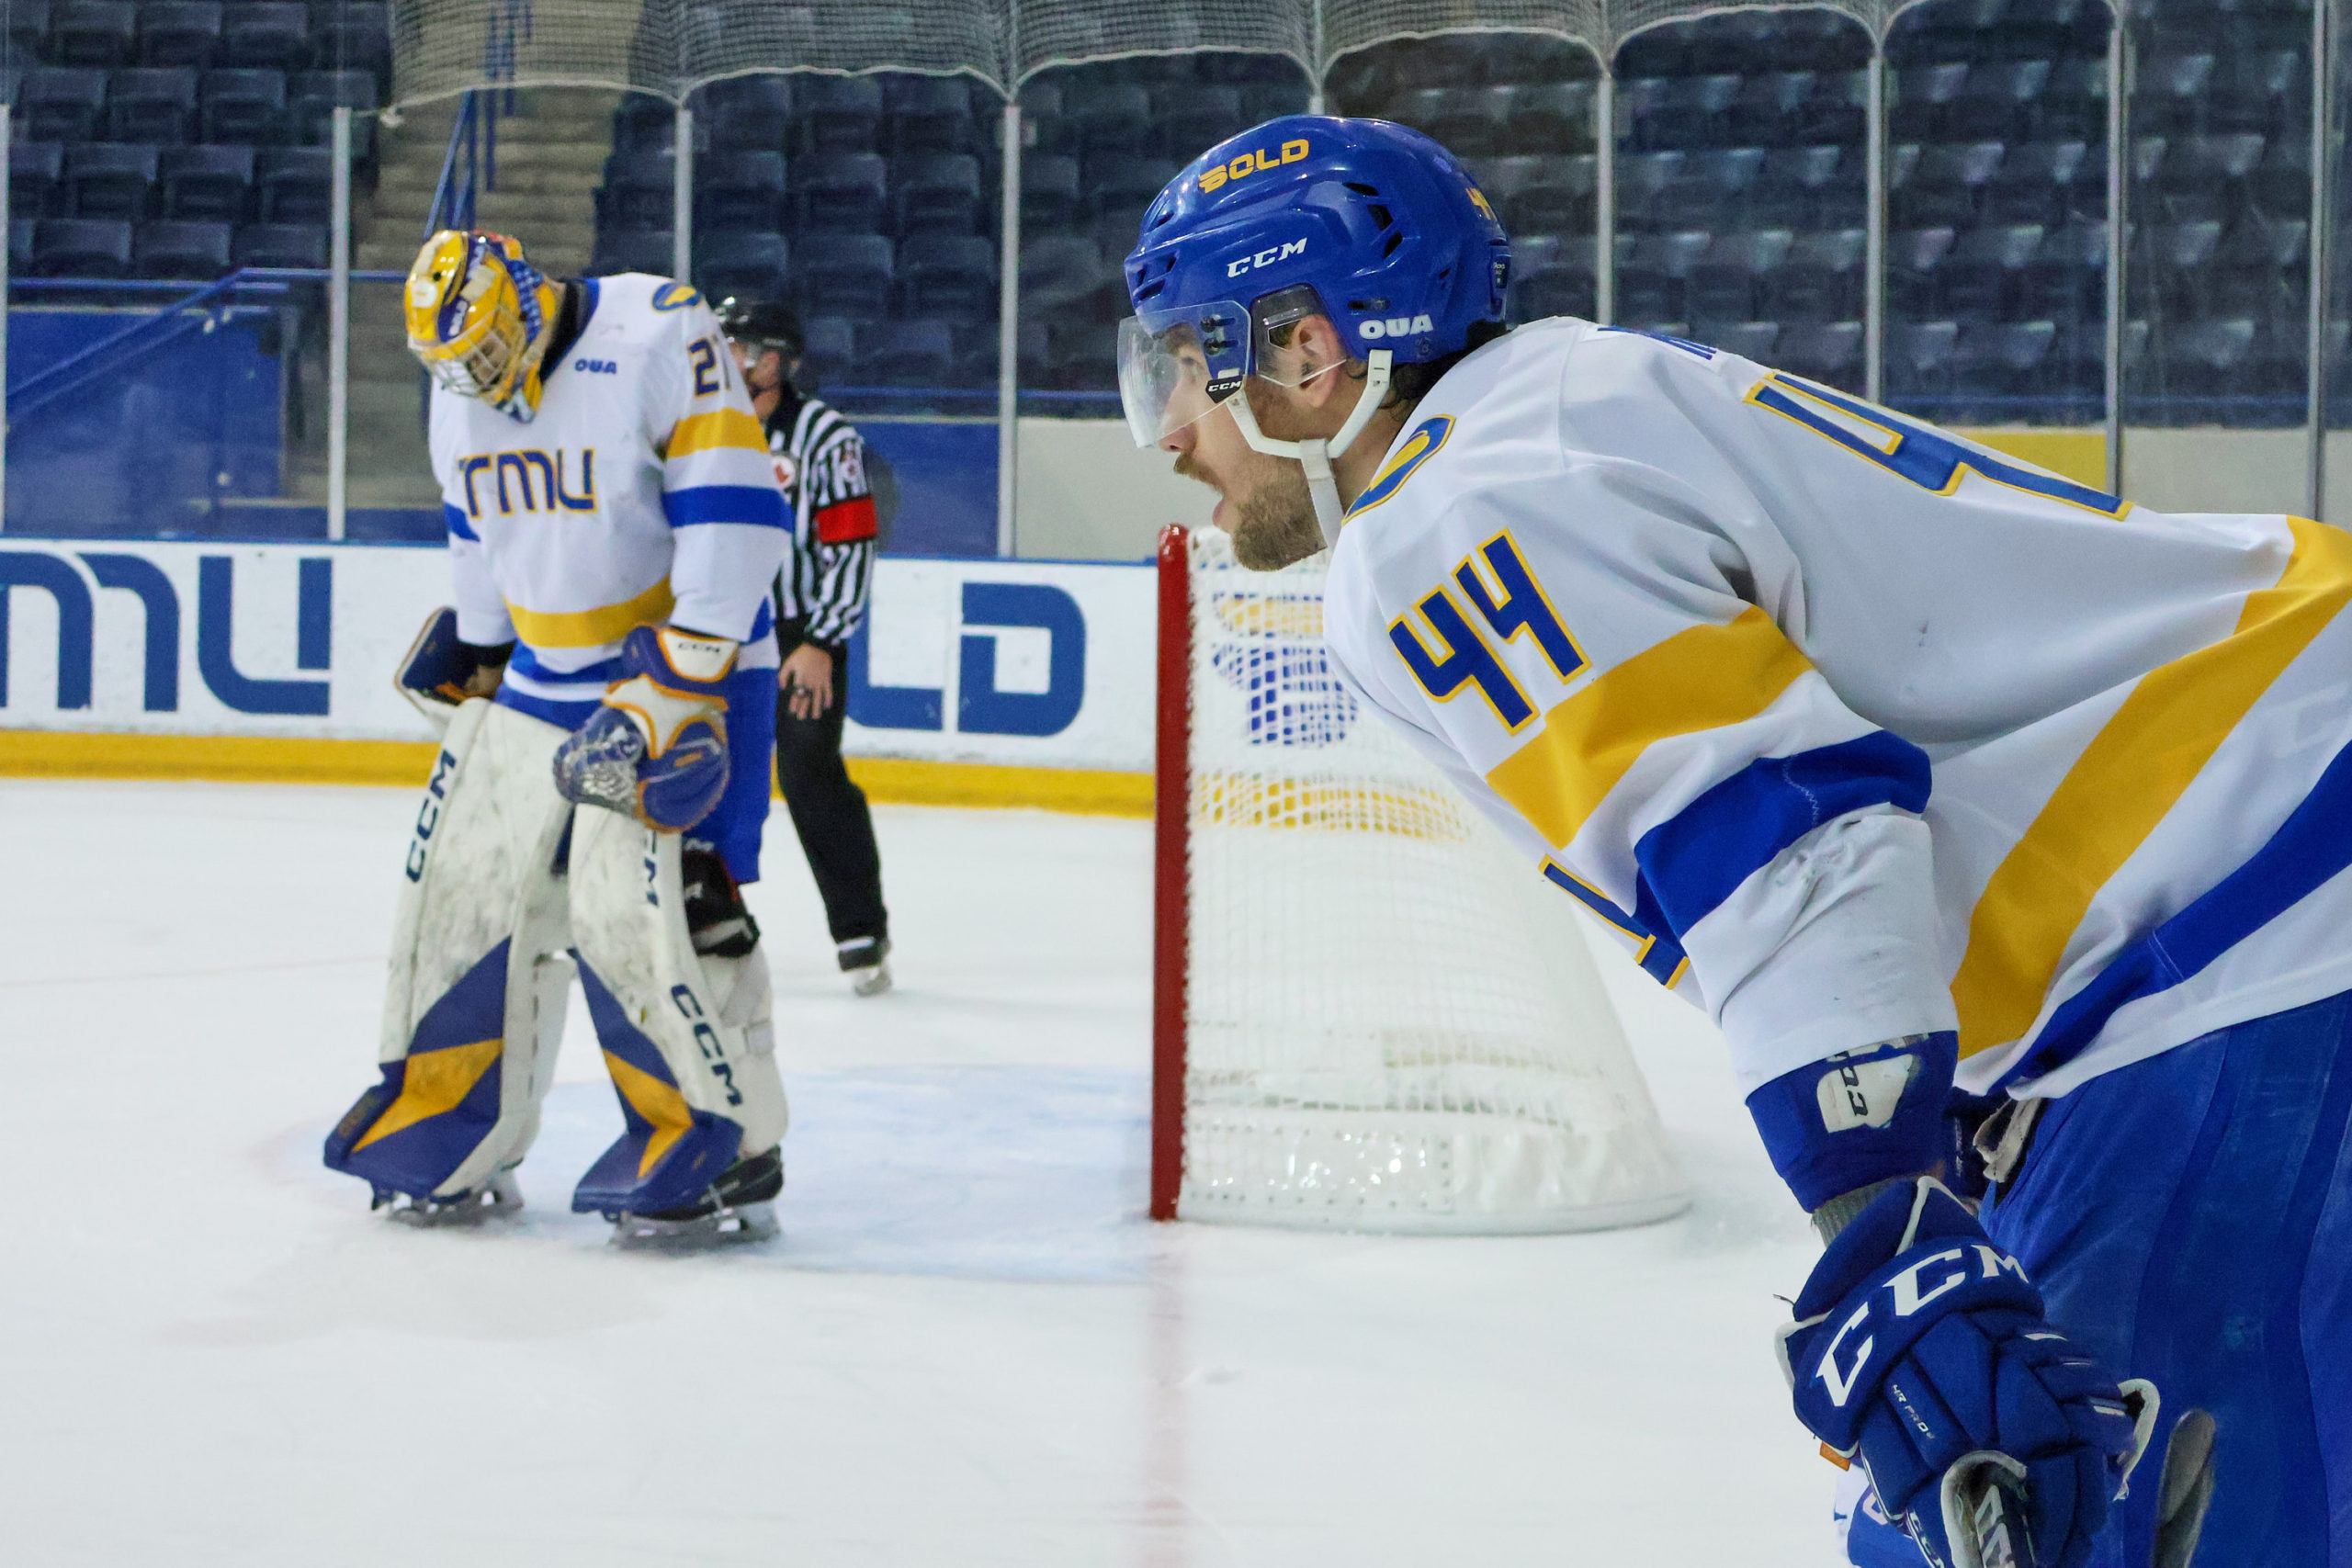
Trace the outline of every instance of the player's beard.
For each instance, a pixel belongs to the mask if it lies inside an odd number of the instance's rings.
[[[1265,457],[1260,483],[1234,500],[1232,537],[1235,558],[1246,569],[1258,571],[1276,570],[1313,555],[1325,547],[1303,467],[1293,458]]]

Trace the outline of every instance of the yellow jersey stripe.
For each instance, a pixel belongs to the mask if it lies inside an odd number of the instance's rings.
[[[535,649],[594,648],[618,641],[637,626],[664,622],[675,604],[669,580],[664,578],[625,603],[572,612],[540,612],[508,603],[507,607],[520,640]]]
[[[1998,865],[1972,912],[1968,945],[1952,986],[1964,1057],[2020,1039],[2038,1016],[2068,943],[2097,895],[2169,812],[2222,743],[2278,675],[2352,598],[2352,534],[2295,517],[2293,554],[2275,587],[2250,592],[2233,635],[2148,672],[2068,771],[2040,814]]]
[[[458,1107],[502,1055],[503,1038],[493,1038],[413,1055],[407,1057],[401,1093],[352,1148],[354,1154],[379,1140]]]
[[[1690,626],[1618,665],[1545,713],[1542,730],[1487,775],[1487,783],[1557,847],[1566,846],[1643,752],[1654,742],[1746,721],[1763,712],[1812,667],[1763,611],[1751,605],[1728,624]]]
[[[765,455],[768,449],[764,431],[756,417],[739,410],[724,409],[691,416],[680,420],[673,429],[663,455],[673,460],[693,453],[718,448],[745,448]]]
[[[652,1127],[637,1172],[640,1179],[650,1172],[678,1139],[693,1128],[692,1114],[679,1089],[634,1066],[608,1051],[604,1055],[616,1089],[626,1098],[633,1110]]]

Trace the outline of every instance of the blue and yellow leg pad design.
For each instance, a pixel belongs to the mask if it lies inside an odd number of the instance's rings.
[[[739,1154],[742,1130],[735,1122],[690,1107],[654,1043],[630,1021],[624,1008],[583,958],[579,960],[579,976],[604,1055],[617,1093],[625,1122],[624,1134],[602,1155],[575,1189],[571,1207],[576,1213],[656,1214],[695,1204]]]
[[[394,1191],[425,1199],[452,1176],[500,1121],[509,941],[502,941],[430,1008],[420,1021],[405,1056],[381,1065],[382,1080],[362,1095],[327,1137],[323,1155],[327,1168],[369,1180],[380,1199]]]

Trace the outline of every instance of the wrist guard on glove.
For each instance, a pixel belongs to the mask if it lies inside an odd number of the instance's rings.
[[[1779,1344],[1799,1419],[1836,1454],[1860,1458],[1888,1514],[1906,1528],[1932,1568],[1975,1568],[1974,1486],[1997,1483],[2020,1499],[2029,1541],[2014,1543],[2016,1561],[2046,1568],[2081,1568],[2154,1424],[2154,1390],[2138,1383],[2144,1412],[2136,1423],[2114,1378],[2045,1320],[2042,1299],[2015,1259],[1994,1245],[1963,1205],[1936,1180],[1925,1178],[1890,1189],[1836,1236],[1800,1296]]]
[[[622,656],[625,677],[609,687],[597,712],[560,747],[553,761],[556,785],[567,800],[615,809],[662,832],[680,832],[695,825],[716,807],[727,784],[729,761],[722,682],[731,671],[739,644],[729,639],[705,637],[671,627],[638,626],[625,640]]]
[[[436,727],[446,726],[458,705],[469,699],[495,694],[514,646],[512,642],[488,646],[467,643],[458,637],[457,612],[444,606],[431,613],[402,660],[395,677],[395,688]]]

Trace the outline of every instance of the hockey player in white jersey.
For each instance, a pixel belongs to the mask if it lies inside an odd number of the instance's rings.
[[[572,281],[544,278],[507,236],[448,230],[428,239],[406,284],[409,344],[433,375],[429,444],[448,527],[455,606],[432,618],[400,674],[401,687],[447,728],[408,852],[379,1048],[380,1076],[328,1137],[326,1163],[370,1182],[378,1202],[413,1221],[470,1220],[519,1201],[510,1175],[533,1143],[575,972],[621,1103],[625,1132],[577,1184],[571,1206],[614,1219],[621,1241],[739,1238],[772,1233],[786,1106],[774,1061],[767,964],[738,887],[758,876],[777,657],[768,589],[789,541],[790,519],[737,368],[710,310],[690,285],[639,274]]]
[[[1273,570],[1330,546],[1324,633],[1344,677],[1515,840],[1528,864],[1649,952],[1645,967],[1720,1023],[1766,1148],[1826,1244],[1779,1341],[1799,1419],[1873,1486],[1848,1547],[1857,1563],[2352,1566],[2352,535],[2285,515],[2161,515],[1826,388],[1699,344],[1558,319],[1503,331],[1510,242],[1463,165],[1423,135],[1380,122],[1296,117],[1214,148],[1161,193],[1128,260],[1121,388],[1136,436],[1220,491],[1216,516],[1245,565]],[[1998,1104],[1964,1156],[1951,1133],[1955,1086]],[[1667,1339],[1632,1353],[1671,1363]]]

